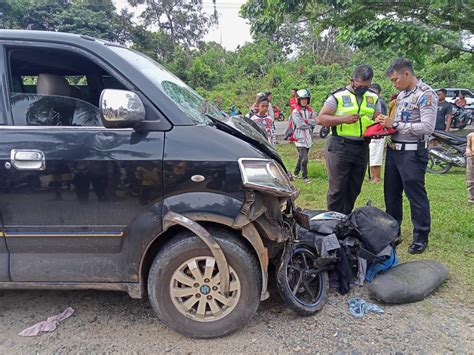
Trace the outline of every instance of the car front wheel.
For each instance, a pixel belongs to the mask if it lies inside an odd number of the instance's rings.
[[[148,292],[150,303],[161,320],[171,328],[187,336],[195,338],[209,338],[225,336],[241,328],[249,321],[256,311],[259,304],[261,285],[260,271],[256,258],[244,243],[232,234],[224,230],[219,230],[210,232],[223,250],[229,264],[230,278],[230,294],[226,297],[220,292],[220,273],[215,260],[207,246],[191,232],[182,232],[171,240],[156,256],[151,267],[148,279]]]

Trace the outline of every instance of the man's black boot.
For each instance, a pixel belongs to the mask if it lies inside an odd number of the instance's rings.
[[[420,254],[424,252],[427,246],[427,243],[418,242],[416,243],[412,243],[408,249],[408,252],[411,254]]]

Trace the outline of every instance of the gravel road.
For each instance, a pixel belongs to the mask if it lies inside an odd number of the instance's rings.
[[[396,306],[385,306],[385,315],[371,314],[362,319],[354,319],[348,314],[347,297],[331,293],[328,303],[320,313],[313,317],[301,318],[286,309],[273,290],[270,300],[263,302],[251,323],[238,333],[222,339],[204,340],[188,339],[167,329],[155,317],[151,308],[146,301],[130,299],[126,294],[109,292],[85,291],[0,291],[0,353],[92,353],[145,353],[168,352],[176,353],[295,352],[327,353],[348,352],[363,353],[370,352],[465,353],[474,351],[474,315],[473,302],[463,303],[445,297],[450,287],[444,286],[440,291],[419,303]],[[77,310],[74,316],[63,322],[55,332],[32,338],[22,338],[17,335],[23,328],[63,311],[69,305]],[[357,288],[351,294],[368,298],[366,288]]]

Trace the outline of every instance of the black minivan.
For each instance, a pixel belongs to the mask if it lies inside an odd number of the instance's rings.
[[[214,337],[226,335],[245,325],[255,313],[260,301],[268,297],[267,287],[269,262],[293,235],[292,207],[296,192],[290,182],[280,156],[245,119],[225,118],[212,103],[208,102],[163,67],[147,57],[126,47],[85,36],[48,32],[0,30],[0,289],[89,289],[126,291],[131,297],[140,298],[146,295],[160,319],[174,329],[191,337]]]

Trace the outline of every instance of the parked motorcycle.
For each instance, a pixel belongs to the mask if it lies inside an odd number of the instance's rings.
[[[472,124],[474,118],[474,114],[472,110],[467,109],[463,109],[453,105],[452,114],[451,128],[454,128],[463,129],[467,126]]]
[[[273,106],[274,112],[274,117],[276,121],[283,121],[285,120],[285,116],[282,111],[278,108],[279,107],[275,105]]]
[[[437,141],[436,145],[432,144],[428,151],[428,164],[426,170],[428,173],[441,174],[448,172],[453,166],[466,167],[466,159],[465,154],[467,142],[467,138],[462,136],[458,136],[448,132],[435,130],[432,135],[433,140]]]

